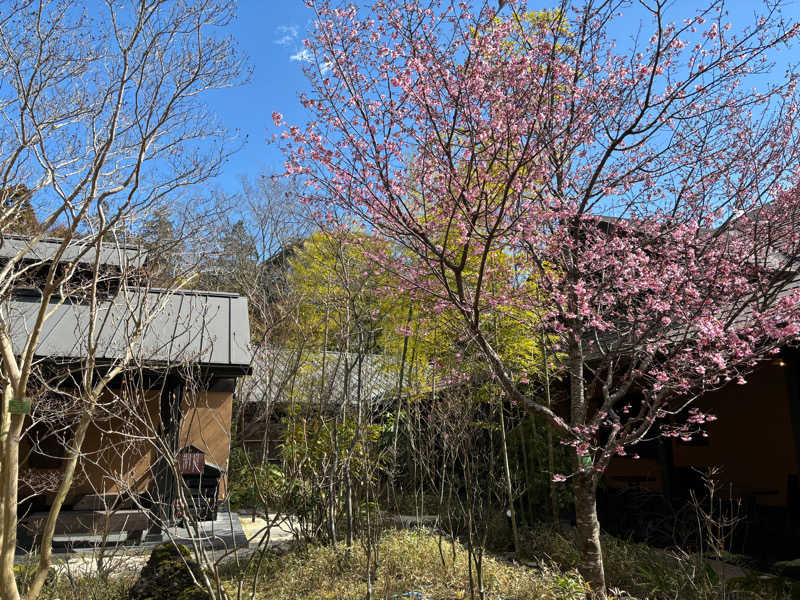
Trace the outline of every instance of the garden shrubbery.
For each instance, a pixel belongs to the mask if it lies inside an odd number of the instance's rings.
[[[661,549],[603,534],[601,538],[608,586],[613,590],[624,591],[632,596],[643,599],[722,600],[729,598],[746,598],[750,600],[787,600],[800,597],[800,584],[784,577],[774,577],[745,569],[746,576],[722,582],[707,561],[700,562],[697,556],[686,553],[679,549]],[[575,533],[572,529],[559,533],[551,525],[542,525],[527,531],[523,537],[525,554],[552,565],[560,571],[567,572],[578,567],[578,553],[572,541]]]
[[[611,598],[666,600],[721,600],[731,598],[746,598],[750,600],[787,600],[800,597],[798,585],[792,580],[755,573],[728,581],[724,588],[708,564],[700,565],[692,555],[659,549],[603,535],[607,575]],[[381,538],[378,551],[379,565],[373,581],[373,597],[382,599],[414,591],[427,600],[452,600],[470,598],[468,553],[462,545],[425,529],[410,530],[387,530]],[[559,533],[545,525],[525,531],[523,538],[525,558],[518,564],[487,555],[482,559],[486,599],[545,600],[584,600],[586,587],[576,570],[578,554],[571,540],[575,531],[569,530]],[[366,566],[362,547],[357,542],[349,549],[344,545],[306,545],[295,551],[280,555],[268,555],[255,584],[256,600],[340,600],[364,598]],[[142,596],[142,583],[133,584],[136,578],[127,573],[107,581],[89,576],[72,578],[62,575],[50,578],[43,597],[64,600],[126,600],[139,597],[168,598],[178,588]],[[237,583],[241,580],[252,590],[253,572],[238,572],[231,562],[224,570],[224,585],[230,598],[235,598]],[[159,550],[149,571],[151,575],[169,571],[157,566],[162,563],[182,561],[178,553]],[[185,588],[200,597],[207,597],[205,593],[193,585]],[[158,580],[179,583],[178,578],[168,575]]]
[[[408,592],[416,592],[429,599],[469,598],[469,582],[467,552],[458,542],[453,543],[429,531],[421,530],[388,531],[382,536],[379,547],[380,565],[373,585],[375,598],[387,598]],[[335,600],[363,598],[365,593],[365,563],[363,553],[357,544],[349,551],[343,544],[334,547],[324,546],[309,547],[304,551],[273,558],[270,562],[268,574],[260,586],[259,600]],[[519,600],[583,600],[585,588],[576,572],[564,573],[548,566],[536,569],[505,563],[487,556],[484,560],[484,579],[488,598],[513,598]]]

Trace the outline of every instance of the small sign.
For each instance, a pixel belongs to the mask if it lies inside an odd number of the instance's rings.
[[[29,414],[31,410],[31,400],[11,400],[9,403],[9,410],[10,414]]]
[[[183,475],[190,474],[198,475],[203,473],[205,462],[205,454],[201,452],[182,452],[178,454],[178,472]]]
[[[590,455],[589,454],[579,455],[579,466],[584,467],[591,467],[592,465],[592,459]]]

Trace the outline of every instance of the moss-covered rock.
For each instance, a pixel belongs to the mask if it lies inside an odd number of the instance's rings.
[[[139,578],[131,589],[130,596],[131,600],[211,600],[211,596],[204,590],[198,587],[195,581],[202,581],[202,571],[199,565],[191,559],[189,549],[182,545],[168,542],[157,546],[152,551],[147,563],[140,573]]]

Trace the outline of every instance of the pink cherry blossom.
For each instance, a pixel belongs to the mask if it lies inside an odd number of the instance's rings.
[[[284,142],[287,174],[308,183],[303,200],[324,210],[346,215],[388,243],[373,259],[407,292],[431,299],[432,320],[452,310],[460,318],[465,338],[474,341],[509,400],[524,405],[558,431],[578,457],[591,452],[595,465],[575,473],[576,486],[592,487],[611,459],[650,435],[686,440],[701,434],[714,417],[689,408],[699,395],[734,381],[741,384],[759,362],[800,335],[800,289],[793,289],[793,274],[800,261],[800,108],[795,72],[753,89],[771,51],[790,42],[799,32],[770,13],[739,33],[711,21],[711,5],[681,19],[665,19],[659,4],[641,8],[647,32],[617,47],[608,34],[617,17],[607,3],[588,4],[580,10],[546,14],[528,24],[496,15],[491,5],[479,10],[438,0],[375,0],[362,9],[338,0],[315,0],[316,29],[307,43],[321,64],[331,64],[324,74],[309,64],[310,91],[300,99],[311,115],[305,126],[289,126]],[[569,397],[569,407],[559,413],[517,387],[527,377],[491,345],[494,315],[519,314],[519,332],[537,341],[545,335],[551,360]],[[525,2],[509,0],[510,8],[526,12]],[[499,266],[492,256],[508,258]]]

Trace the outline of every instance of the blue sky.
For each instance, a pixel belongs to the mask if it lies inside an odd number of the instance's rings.
[[[289,122],[297,123],[305,121],[304,110],[297,100],[299,91],[305,88],[301,57],[302,42],[313,23],[313,12],[300,0],[240,0],[239,5],[239,17],[230,31],[247,57],[253,72],[249,83],[240,87],[214,92],[210,103],[226,126],[247,138],[244,146],[231,160],[217,183],[227,191],[236,191],[240,175],[255,176],[264,171],[277,171],[282,167],[283,159],[277,148],[266,143],[267,138],[274,130],[271,115],[273,110],[283,113]]]
[[[255,177],[263,171],[274,172],[281,170],[284,159],[276,146],[267,144],[267,138],[274,130],[271,119],[272,110],[283,113],[289,123],[304,124],[306,116],[297,99],[298,93],[307,86],[302,70],[302,39],[308,36],[313,20],[313,12],[305,6],[303,0],[239,0],[239,16],[230,31],[248,57],[253,73],[249,83],[240,87],[215,92],[209,100],[224,124],[232,130],[238,130],[241,137],[246,139],[243,148],[230,159],[216,185],[228,192],[239,191],[239,176]],[[753,11],[760,3],[753,0],[730,0],[727,5],[733,27],[739,29],[752,22]],[[691,0],[675,0],[671,3],[669,14],[676,19],[681,18],[705,3]],[[615,32],[622,48],[626,37],[635,29],[636,23],[623,18],[615,24]],[[791,2],[784,10],[786,16],[795,20],[800,19],[800,0]],[[777,59],[782,62],[791,59],[800,59],[800,41],[791,53],[784,52]],[[529,8],[535,8],[537,2],[529,1]]]

